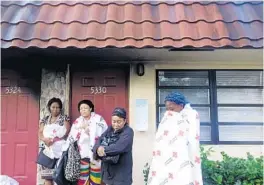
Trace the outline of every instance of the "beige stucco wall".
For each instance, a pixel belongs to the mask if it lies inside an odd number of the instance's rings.
[[[259,60],[255,61],[245,62],[234,61],[230,62],[230,61],[223,62],[218,61],[204,62],[200,61],[190,62],[183,61],[165,62],[165,61],[157,63],[149,62],[145,64],[145,75],[141,77],[137,76],[135,69],[135,65],[131,65],[130,71],[129,90],[129,101],[130,119],[130,123],[135,132],[134,140],[133,153],[134,162],[133,173],[134,185],[143,185],[143,175],[142,171],[145,163],[150,161],[154,137],[155,133],[156,115],[156,87],[155,70],[158,69],[263,69],[262,61]],[[214,159],[221,159],[220,152],[223,151],[232,156],[245,157],[247,152],[249,152],[257,156],[262,154],[262,146],[256,145],[218,145],[213,147],[215,152],[211,158]],[[149,120],[148,125],[148,129],[146,132],[142,132],[136,131],[135,124],[135,101],[137,98],[141,99],[147,99],[149,108],[148,116]]]

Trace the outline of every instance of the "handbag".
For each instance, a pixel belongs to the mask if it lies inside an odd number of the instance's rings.
[[[53,172],[52,178],[54,182],[58,185],[71,185],[72,183],[68,181],[65,177],[65,173],[64,170],[66,166],[68,158],[68,150],[62,153],[62,155],[57,164],[55,167],[54,174]]]
[[[77,141],[74,141],[70,143],[67,154],[67,160],[66,165],[64,171],[65,169],[65,177],[68,181],[73,182],[77,181],[79,179],[80,175],[80,162],[81,158],[78,147]]]
[[[42,148],[38,155],[36,163],[50,169],[53,169],[55,167],[57,160],[58,159],[52,158],[48,157],[50,156],[45,155],[43,151],[46,149],[44,148]]]

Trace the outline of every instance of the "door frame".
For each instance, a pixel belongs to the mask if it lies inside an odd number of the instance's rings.
[[[85,72],[88,70],[84,70],[88,68],[91,69],[103,69],[112,68],[119,69],[123,71],[125,71],[125,101],[126,107],[124,107],[127,113],[127,121],[129,124],[129,87],[130,69],[130,64],[126,63],[117,63],[103,62],[93,63],[81,62],[77,64],[71,64],[70,69],[70,85],[69,106],[69,116],[72,117],[72,100],[73,74],[75,72]],[[71,120],[72,123],[75,120]]]

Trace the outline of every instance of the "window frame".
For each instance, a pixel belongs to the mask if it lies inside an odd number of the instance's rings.
[[[248,125],[255,126],[264,126],[264,122],[254,122],[256,123],[248,122],[218,122],[218,107],[263,107],[263,103],[261,104],[218,104],[217,99],[217,89],[231,88],[242,89],[263,89],[263,84],[260,86],[217,86],[216,76],[216,72],[219,71],[264,71],[260,69],[156,69],[156,128],[158,127],[159,121],[159,108],[165,106],[159,102],[159,95],[160,97],[159,89],[192,89],[203,88],[209,90],[209,99],[210,101],[208,106],[206,106],[210,108],[210,119],[211,123],[201,122],[201,126],[211,126],[211,141],[201,141],[202,144],[227,145],[263,145],[264,141],[219,141],[219,125],[240,125],[244,126]],[[159,86],[159,71],[170,72],[182,72],[193,71],[200,72],[204,71],[208,72],[208,76],[209,84],[208,86]],[[192,104],[193,107],[204,107],[208,104]]]

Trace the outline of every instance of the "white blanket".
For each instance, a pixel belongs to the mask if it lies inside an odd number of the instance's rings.
[[[49,138],[54,139],[55,137],[62,138],[66,133],[66,128],[63,124],[62,126],[58,124],[47,124],[44,126],[43,135],[45,138]],[[43,152],[46,154],[51,158],[55,157],[56,158],[60,158],[60,157],[62,154],[62,148],[66,141],[64,140],[60,140],[55,142],[49,147],[45,146],[45,150]]]
[[[4,175],[0,175],[0,184],[3,185],[19,185],[19,183],[14,179],[8,176]]]
[[[160,124],[156,135],[153,154],[153,157],[149,172],[148,185],[203,185],[201,169],[201,165],[199,145],[199,128],[200,124],[199,117],[198,113],[194,110],[187,104],[184,109],[180,113],[168,111],[165,114]]]

